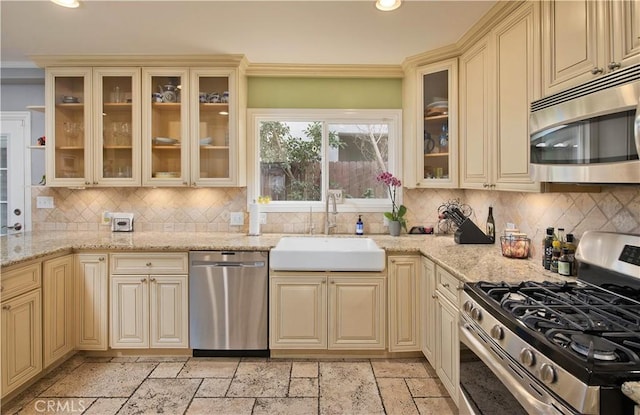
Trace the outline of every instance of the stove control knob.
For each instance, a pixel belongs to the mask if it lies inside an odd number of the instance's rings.
[[[502,340],[504,337],[504,331],[502,327],[496,324],[492,327],[491,332],[490,331],[492,337],[497,340]]]
[[[470,301],[466,301],[463,306],[463,310],[468,313],[470,313],[473,308],[473,303]]]
[[[479,322],[482,318],[482,314],[480,309],[476,308],[472,308],[471,313],[471,317],[475,320]]]
[[[555,382],[556,380],[556,371],[555,369],[552,365],[545,363],[541,365],[540,371],[541,379],[546,383],[550,384]]]
[[[526,366],[533,366],[535,363],[535,356],[532,350],[527,348],[523,348],[520,353],[519,358],[520,356],[520,361]]]

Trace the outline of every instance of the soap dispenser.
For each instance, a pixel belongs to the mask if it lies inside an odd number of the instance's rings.
[[[364,224],[361,218],[361,216],[360,214],[357,222],[356,225],[356,235],[363,235],[364,233]]]

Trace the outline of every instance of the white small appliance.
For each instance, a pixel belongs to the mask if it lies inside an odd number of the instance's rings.
[[[132,213],[120,212],[112,213],[111,228],[112,232],[133,232],[134,214]]]

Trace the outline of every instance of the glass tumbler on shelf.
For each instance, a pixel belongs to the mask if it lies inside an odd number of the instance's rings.
[[[64,122],[64,131],[68,145],[71,146],[76,146],[80,143],[78,143],[79,128],[77,122]]]

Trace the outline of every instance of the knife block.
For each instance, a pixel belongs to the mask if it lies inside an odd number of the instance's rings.
[[[454,241],[459,244],[492,244],[496,242],[493,239],[487,236],[483,231],[479,229],[471,219],[466,218],[462,224],[458,228],[455,232],[454,237]]]

